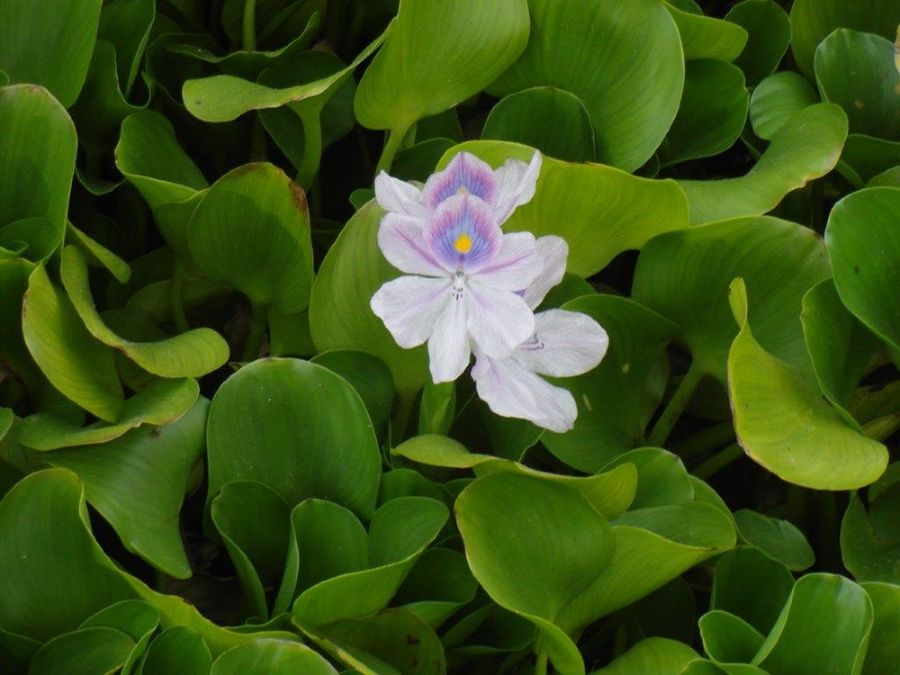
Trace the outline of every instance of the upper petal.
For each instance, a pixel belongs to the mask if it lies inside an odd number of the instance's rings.
[[[476,267],[493,258],[501,248],[503,235],[493,216],[490,207],[479,199],[467,194],[451,196],[441,204],[431,219],[425,230],[424,237],[434,258],[450,271],[454,271]]]
[[[560,237],[553,235],[537,238],[536,244],[538,252],[542,262],[542,268],[540,273],[534,281],[525,289],[523,297],[528,305],[533,309],[540,305],[550,290],[561,282],[565,274],[568,251],[568,246],[566,241]]]
[[[394,267],[408,274],[419,274],[429,276],[446,276],[447,272],[435,258],[425,238],[423,225],[416,218],[396,213],[387,213],[382,219],[378,233],[378,244],[384,256]]]
[[[444,201],[457,194],[471,194],[490,204],[495,203],[498,192],[498,188],[494,172],[488,164],[468,152],[459,152],[445,169],[430,176],[426,182],[422,192],[424,203],[428,208],[435,209]]]
[[[467,310],[465,302],[459,297],[454,297],[445,306],[435,322],[428,344],[430,372],[435,383],[454,381],[460,376],[469,363],[470,353],[467,325]]]
[[[534,315],[519,295],[512,292],[496,290],[482,285],[473,278],[467,282],[464,294],[468,312],[468,331],[480,349],[488,356],[494,358],[507,358],[517,346],[529,338],[534,333]]]
[[[497,195],[494,201],[495,212],[498,222],[502,224],[509,216],[515,208],[528,202],[533,198],[542,163],[540,152],[535,152],[531,160],[528,164],[518,160],[507,160],[494,174],[497,185]]]
[[[535,314],[535,335],[516,349],[514,358],[525,367],[538,373],[555,377],[567,377],[579,375],[593,369],[600,363],[608,348],[608,336],[604,329],[593,319],[585,314],[556,309]]]
[[[518,291],[529,286],[542,271],[542,261],[533,234],[526,232],[517,232],[503,235],[499,249],[492,257],[484,259],[478,265],[466,264],[466,270],[482,285],[501,290]]]
[[[411,348],[422,344],[430,337],[436,321],[446,304],[452,301],[450,290],[451,282],[447,279],[437,279],[412,276],[405,276],[383,284],[370,301],[371,310],[381,319],[396,341],[402,348]]]
[[[380,207],[387,211],[410,216],[423,220],[427,218],[429,211],[425,205],[421,190],[413,185],[390,176],[382,170],[375,179],[374,183],[376,200]]]

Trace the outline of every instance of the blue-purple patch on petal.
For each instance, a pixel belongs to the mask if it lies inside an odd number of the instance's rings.
[[[428,207],[434,209],[451,197],[462,194],[470,194],[492,204],[496,200],[498,186],[494,173],[490,166],[473,155],[463,152],[456,155],[449,165],[442,171],[432,175],[425,184],[423,191],[423,198]]]
[[[424,234],[435,258],[451,271],[461,270],[482,265],[496,255],[501,245],[502,233],[494,218],[492,211],[484,202],[467,194],[453,196],[441,204]]]

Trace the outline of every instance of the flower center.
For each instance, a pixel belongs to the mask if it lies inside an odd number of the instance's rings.
[[[454,299],[458,300],[462,297],[466,281],[466,276],[464,271],[460,269],[454,273],[452,282],[451,293]]]
[[[473,244],[472,240],[468,234],[464,232],[457,237],[453,245],[456,250],[457,251],[462,254],[467,254],[471,249]]]

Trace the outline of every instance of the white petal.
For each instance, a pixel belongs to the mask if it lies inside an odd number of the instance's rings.
[[[466,271],[483,286],[506,291],[520,291],[530,285],[541,272],[542,264],[534,236],[528,232],[518,232],[503,235],[499,248],[495,254],[477,266],[466,266]]]
[[[470,353],[467,326],[467,307],[462,298],[452,298],[444,307],[433,326],[433,330],[428,345],[430,370],[435,383],[454,381],[460,376],[469,363]]]
[[[535,314],[535,336],[521,345],[515,351],[514,358],[527,368],[541,374],[557,377],[568,377],[582,374],[596,367],[605,355],[609,342],[607,333],[593,318],[581,313],[555,309]]]
[[[478,355],[472,374],[479,397],[486,402],[493,412],[502,416],[526,419],[542,427],[561,433],[571,429],[577,415],[577,407],[570,392],[550,384],[512,359],[491,359],[483,355]]]
[[[505,291],[499,291],[482,285],[474,279],[469,279],[464,294],[468,312],[468,331],[480,349],[488,356],[494,358],[507,358],[515,348],[530,337],[534,331],[534,315],[519,295]]]
[[[385,258],[395,267],[405,273],[439,277],[448,275],[445,270],[431,253],[431,248],[425,238],[424,227],[415,218],[395,213],[388,213],[382,219],[378,233],[378,244]]]
[[[542,160],[539,152],[535,152],[531,160],[527,165],[523,161],[509,160],[494,172],[498,187],[498,192],[494,202],[496,215],[498,222],[503,223],[509,216],[515,208],[528,202],[533,198]]]
[[[384,284],[373,296],[370,302],[371,309],[381,319],[396,341],[402,348],[411,348],[422,344],[430,337],[438,317],[446,304],[452,302],[450,291],[451,282],[446,279],[436,279],[413,276],[404,276]]]
[[[389,176],[386,172],[381,171],[374,181],[376,200],[380,207],[389,212],[393,212],[414,217],[423,220],[428,217],[428,210],[424,204],[421,191],[411,184]]]
[[[537,238],[536,244],[539,255],[542,261],[542,269],[539,275],[526,289],[523,296],[527,304],[533,309],[541,303],[549,291],[561,282],[565,274],[568,251],[568,246],[566,241],[560,237],[553,235]]]

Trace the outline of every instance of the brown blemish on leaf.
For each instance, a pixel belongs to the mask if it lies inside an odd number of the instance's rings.
[[[856,99],[853,104],[855,108],[860,109],[860,110],[864,108],[865,104],[864,103],[861,99]]]
[[[308,205],[305,193],[299,185],[292,181],[289,181],[289,185],[294,203],[296,208],[303,213],[308,212]]]

